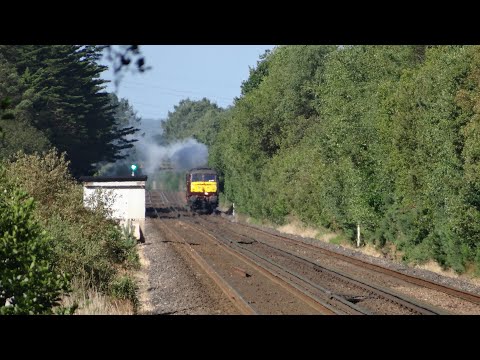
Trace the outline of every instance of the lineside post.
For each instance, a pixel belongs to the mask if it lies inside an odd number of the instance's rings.
[[[360,226],[361,225],[357,224],[357,247],[360,247]]]

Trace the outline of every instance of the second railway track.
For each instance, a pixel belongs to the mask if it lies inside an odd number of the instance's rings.
[[[147,204],[154,209],[155,217],[160,218],[156,225],[161,228],[165,235],[174,240],[176,244],[181,245],[199,266],[222,290],[232,301],[243,314],[335,314],[334,310],[327,305],[315,300],[266,271],[262,268],[228,248],[217,243],[212,243],[211,239],[204,236],[202,232],[191,228],[187,229],[188,225],[177,220],[178,214],[176,207],[169,204],[166,195],[158,196],[158,202],[148,194]],[[157,209],[166,207],[176,210],[171,211],[173,216],[161,216]],[[197,245],[202,245],[200,250]],[[271,296],[272,292],[275,296]]]
[[[222,263],[231,261],[210,251],[198,254],[208,247],[219,252],[228,253],[239,261],[235,267],[232,263],[229,270],[242,274],[245,279],[253,272],[267,277],[292,295],[305,299],[308,307],[294,312],[295,305],[282,310],[277,309],[273,311],[262,306],[253,312],[260,313],[310,313],[365,314],[449,314],[446,310],[418,300],[347,272],[312,261],[312,257],[328,257],[330,261],[347,262],[361,269],[361,272],[374,272],[379,276],[391,277],[440,292],[469,301],[473,304],[480,304],[480,297],[419,278],[415,279],[404,274],[337,253],[330,253],[326,250],[307,243],[301,242],[253,227],[231,222],[219,216],[195,216],[186,210],[178,194],[159,192],[147,194],[147,207],[153,208],[159,218],[169,222],[179,238],[203,239],[197,244],[197,255],[205,259],[212,269]],[[232,289],[237,289],[239,283],[237,278],[232,285],[228,282],[235,278],[230,271],[221,275],[218,271],[217,276],[223,277]],[[243,298],[242,290],[238,290],[237,297]],[[305,258],[302,253],[314,254]],[[251,300],[245,300],[245,304],[252,304]],[[316,307],[314,312],[305,309]]]

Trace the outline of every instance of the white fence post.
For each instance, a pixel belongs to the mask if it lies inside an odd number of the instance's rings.
[[[360,226],[361,225],[357,224],[357,247],[360,247]]]

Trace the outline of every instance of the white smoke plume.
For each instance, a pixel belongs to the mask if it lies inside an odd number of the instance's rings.
[[[148,175],[156,172],[170,166],[175,170],[182,171],[195,167],[207,165],[208,154],[208,150],[206,146],[191,138],[171,144],[166,146],[162,146],[152,140],[149,141],[145,138],[141,138],[135,145],[143,166],[143,172]]]
[[[99,175],[104,176],[127,176],[131,174],[130,165],[136,162],[141,168],[141,174],[146,175],[152,175],[166,170],[177,172],[183,172],[194,167],[206,166],[208,158],[208,150],[206,146],[191,138],[180,141],[167,145],[161,145],[163,141],[161,135],[162,131],[161,124],[161,120],[142,119],[140,123],[135,125],[141,130],[133,135],[126,136],[128,140],[137,139],[137,141],[133,143],[134,147],[126,151],[127,157],[114,163],[105,163],[100,165]]]
[[[208,157],[208,150],[206,146],[191,138],[180,141],[167,145],[162,145],[160,140],[162,131],[161,126],[161,121],[155,120],[142,119],[140,126],[139,136],[135,137],[139,140],[134,143],[138,159],[143,167],[142,172],[147,175],[151,175],[168,167],[171,167],[173,171],[185,171],[193,167],[206,166]]]

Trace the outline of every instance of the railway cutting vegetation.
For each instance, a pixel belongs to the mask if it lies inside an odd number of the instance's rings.
[[[480,50],[479,46],[282,46],[264,54],[255,68],[250,69],[250,77],[242,85],[242,94],[228,110],[213,110],[186,123],[172,116],[164,124],[165,133],[180,138],[192,136],[209,146],[209,165],[217,170],[220,180],[221,200],[235,204],[236,210],[257,219],[265,219],[281,225],[293,217],[308,225],[336,232],[345,242],[354,244],[360,226],[362,245],[368,244],[391,254],[399,260],[412,264],[434,261],[445,269],[452,269],[458,273],[478,274],[480,264],[479,149],[478,85]],[[193,113],[193,105],[182,103],[178,108],[191,107]]]
[[[228,108],[221,108],[206,98],[200,100],[182,99],[163,121],[150,123],[136,116],[128,101],[105,91],[99,63],[103,48],[98,46],[0,46],[0,314],[139,313],[139,288],[133,274],[141,268],[135,238],[109,219],[109,204],[98,201],[94,209],[85,209],[78,177],[88,175],[130,176],[129,164],[139,164],[138,174],[148,175],[147,204],[148,227],[163,244],[170,244],[196,270],[231,303],[222,307],[244,314],[421,314],[480,313],[478,295],[336,253],[317,245],[320,240],[299,241],[240,223],[232,212],[259,224],[285,225],[292,220],[335,235],[334,242],[350,246],[371,247],[405,265],[420,265],[432,262],[459,275],[478,278],[480,271],[480,46],[278,46],[262,55],[240,88],[240,94]],[[185,176],[191,168],[203,169],[201,181]],[[215,189],[207,192],[202,186],[215,182]],[[196,213],[200,207],[209,215]],[[201,182],[193,191],[190,184]]]
[[[0,46],[0,126],[1,130],[0,153],[0,314],[96,314],[135,313],[138,304],[135,281],[132,274],[139,265],[135,239],[107,217],[109,205],[100,203],[94,210],[84,209],[82,188],[75,179],[80,175],[93,175],[102,165],[124,156],[123,150],[132,146],[126,135],[136,133],[133,125],[136,121],[127,102],[103,91],[103,82],[97,78],[104,68],[97,63],[102,48],[91,46]]]

